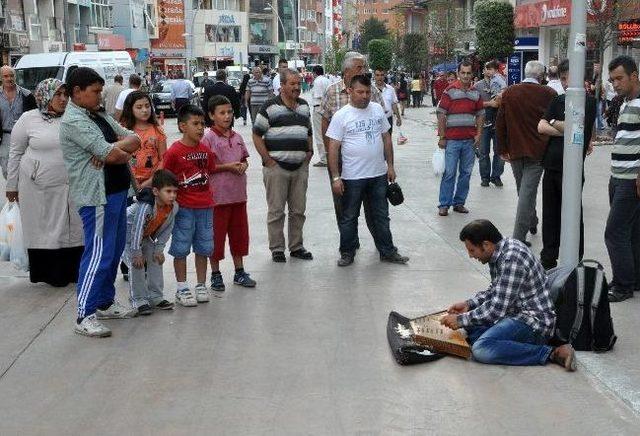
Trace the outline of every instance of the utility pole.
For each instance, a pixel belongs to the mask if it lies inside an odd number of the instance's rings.
[[[568,50],[570,66],[569,71],[569,87],[566,92],[563,167],[561,223],[560,265],[572,267],[577,266],[579,255],[581,210],[582,200],[583,157],[585,133],[584,126],[586,92],[584,88],[586,45],[586,23],[587,19],[586,2],[582,0],[572,0],[571,23]]]

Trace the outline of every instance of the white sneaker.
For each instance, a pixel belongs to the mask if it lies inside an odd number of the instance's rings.
[[[111,306],[105,310],[96,310],[96,315],[97,319],[123,319],[130,318],[134,317],[137,312],[137,309],[128,308],[121,304],[118,300],[114,300]]]
[[[198,303],[202,303],[209,302],[210,300],[210,295],[208,290],[205,284],[198,284],[195,288],[196,295],[196,299]]]
[[[194,294],[190,289],[187,289],[176,292],[176,303],[177,303],[185,307],[192,307],[197,306],[197,301]]]
[[[95,314],[93,314],[84,318],[81,323],[75,325],[74,331],[75,333],[91,337],[108,337],[112,335],[111,330],[98,321]]]

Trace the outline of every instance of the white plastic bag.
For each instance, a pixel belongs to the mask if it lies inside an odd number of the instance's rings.
[[[12,202],[6,217],[6,221],[5,226],[7,230],[10,251],[9,252],[9,259],[14,265],[17,268],[24,271],[28,271],[28,259],[23,237],[20,210],[17,202]]]
[[[9,261],[10,255],[9,234],[6,223],[7,223],[7,216],[9,211],[12,207],[12,203],[7,201],[4,205],[0,212],[0,260],[5,261]]]
[[[439,176],[443,174],[445,170],[445,150],[437,147],[433,153],[432,162],[434,174],[437,176]]]

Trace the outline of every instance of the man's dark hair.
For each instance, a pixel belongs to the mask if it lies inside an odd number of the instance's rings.
[[[204,77],[208,77],[208,71],[204,71],[203,74]]]
[[[207,108],[208,108],[209,113],[214,113],[216,108],[219,106],[226,105],[231,105],[231,103],[229,99],[225,96],[219,95],[214,95],[209,99]]]
[[[142,83],[142,80],[140,76],[136,74],[131,74],[129,77],[129,83],[130,87],[140,87]]]
[[[160,190],[161,189],[169,186],[178,188],[179,186],[178,180],[174,174],[168,170],[164,169],[159,169],[155,171],[152,180],[152,187]]]
[[[123,79],[122,75],[118,75],[120,74],[116,75],[115,75],[113,80],[114,80],[115,83],[123,84]]]
[[[473,64],[468,60],[463,60],[458,66],[458,72],[460,72],[463,66],[464,67],[469,67],[473,68]]]
[[[83,91],[90,86],[97,83],[104,85],[105,83],[104,79],[94,70],[88,67],[78,67],[69,74],[66,80],[66,85],[67,91],[72,98],[73,96],[75,87],[79,87],[80,90]]]
[[[145,92],[137,90],[130,93],[125,100],[120,120],[120,123],[130,130],[134,128],[136,121],[133,111],[133,107],[136,102],[141,99],[147,99],[151,108],[151,114],[148,122],[153,125],[158,126],[159,124],[157,120],[152,100],[149,94]]]
[[[480,219],[471,222],[464,226],[460,233],[459,237],[462,242],[468,241],[475,246],[481,246],[484,241],[488,241],[496,244],[502,240],[503,236],[490,220]]]
[[[195,116],[204,117],[205,115],[201,108],[197,106],[191,104],[187,104],[181,108],[178,112],[177,117],[177,122],[182,123],[187,122],[191,116]]]
[[[288,60],[284,58],[280,58],[278,62],[278,67],[279,65],[284,63],[288,65]]]
[[[452,71],[449,71],[447,74],[447,76],[452,76],[457,77],[457,76],[456,72]]]
[[[557,73],[559,77],[562,74],[568,73],[569,69],[569,59],[564,59],[557,67]]]
[[[318,65],[317,65],[313,67],[313,73],[317,75],[318,76],[324,75],[324,70],[322,66]]]
[[[500,70],[499,69],[499,63],[495,60],[491,60],[485,64],[485,68],[488,69]]]
[[[622,66],[625,72],[629,76],[634,73],[638,73],[638,67],[634,59],[629,56],[623,55],[618,57],[617,57],[610,62],[608,66],[609,72],[611,72],[617,68]]]
[[[353,77],[352,77],[351,81],[349,85],[350,88],[353,88],[356,83],[358,83],[367,87],[371,87],[371,80],[368,76],[364,75],[357,75]]]
[[[221,81],[225,81],[227,78],[227,73],[225,69],[220,69],[216,71],[216,80]]]

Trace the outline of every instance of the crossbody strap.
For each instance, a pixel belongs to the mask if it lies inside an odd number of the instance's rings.
[[[596,315],[598,309],[601,296],[604,278],[604,272],[602,268],[598,268],[596,272],[594,283],[594,287],[592,299],[591,304],[591,316],[590,320],[591,324],[592,347],[593,349],[594,331],[594,326]]]
[[[584,280],[585,272],[584,267],[580,266],[576,268],[577,286],[577,301],[576,314],[572,328],[569,337],[569,343],[572,343],[576,337],[580,329],[582,322],[584,314],[584,301],[585,287]]]

